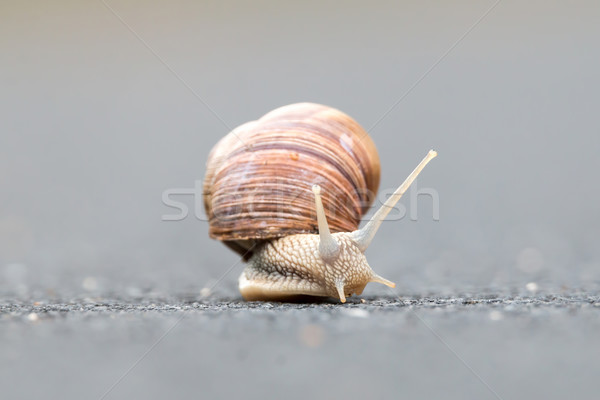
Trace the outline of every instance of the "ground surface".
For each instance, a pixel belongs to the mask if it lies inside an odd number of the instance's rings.
[[[600,355],[600,292],[567,290],[555,293],[463,293],[442,297],[422,295],[358,299],[353,297],[349,303],[291,304],[246,302],[236,299],[190,296],[166,297],[153,292],[127,298],[108,296],[60,298],[0,298],[1,359],[0,378],[4,398],[118,399],[203,398],[369,398],[522,399],[597,398],[600,388],[598,370]]]

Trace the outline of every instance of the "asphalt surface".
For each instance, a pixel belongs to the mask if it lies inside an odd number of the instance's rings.
[[[330,301],[315,303],[275,303],[245,302],[238,298],[218,298],[208,294],[169,296],[150,292],[131,297],[81,295],[63,299],[51,296],[36,299],[19,296],[0,299],[1,358],[0,377],[4,398],[116,399],[205,398],[371,398],[522,399],[597,398],[600,386],[597,376],[600,353],[600,292],[566,289],[551,293],[533,293],[532,289],[514,293],[473,292],[446,296],[418,295],[391,297],[352,298],[345,305]]]

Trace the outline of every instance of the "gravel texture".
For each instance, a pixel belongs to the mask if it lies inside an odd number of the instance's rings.
[[[63,318],[70,317],[74,314],[79,317],[93,313],[110,315],[128,313],[136,314],[145,313],[158,313],[194,312],[221,313],[230,311],[267,312],[283,312],[291,310],[306,310],[332,316],[345,310],[361,310],[367,313],[375,313],[384,311],[405,312],[422,309],[440,309],[446,312],[454,312],[495,310],[507,313],[518,313],[529,312],[533,309],[580,309],[588,307],[600,308],[600,295],[595,293],[579,292],[574,293],[570,293],[535,295],[531,296],[480,294],[466,294],[444,297],[426,296],[366,298],[353,297],[345,304],[341,304],[333,299],[329,299],[308,303],[248,302],[238,299],[203,298],[199,296],[160,297],[142,298],[96,297],[77,297],[67,300],[16,300],[8,298],[0,299],[0,312],[4,320],[12,321],[35,312],[41,318]]]
[[[136,297],[98,296],[73,296],[67,299],[47,298],[0,298],[0,327],[2,334],[0,381],[6,398],[116,399],[209,398],[363,398],[531,399],[596,398],[600,385],[596,377],[600,353],[600,292],[568,290],[555,293],[459,293],[454,296],[420,296],[352,298],[345,305],[330,301],[305,304],[246,302],[236,298],[191,295],[167,296],[149,292]]]

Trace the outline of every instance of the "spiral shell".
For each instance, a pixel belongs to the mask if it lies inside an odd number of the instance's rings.
[[[362,216],[369,208],[376,194],[380,178],[380,165],[377,151],[370,137],[358,123],[339,110],[318,104],[298,103],[279,108],[268,113],[258,120],[246,123],[236,128],[217,143],[209,155],[204,183],[204,203],[209,222],[209,234],[248,258],[250,254],[246,251],[256,242],[300,233],[318,233],[312,185],[319,184],[323,192],[323,202],[331,232],[350,232],[357,229]]]

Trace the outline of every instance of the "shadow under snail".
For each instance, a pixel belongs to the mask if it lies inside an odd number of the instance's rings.
[[[358,229],[361,218],[369,209],[379,186],[380,164],[376,148],[370,137],[357,122],[339,110],[318,104],[298,103],[275,109],[259,119],[239,126],[219,141],[209,154],[203,188],[205,209],[209,220],[209,235],[240,254],[248,264],[239,278],[239,288],[244,299],[286,301],[305,295],[335,297],[345,302],[347,296],[360,295],[368,282],[378,282],[393,288],[395,284],[375,273],[368,264],[364,254],[383,220],[425,166],[437,153],[431,150],[415,169],[362,229]]]

